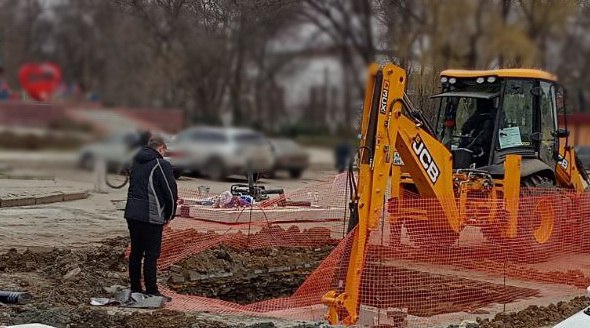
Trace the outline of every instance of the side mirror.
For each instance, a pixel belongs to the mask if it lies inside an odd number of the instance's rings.
[[[565,138],[569,137],[570,133],[568,130],[561,128],[557,129],[553,134],[553,136],[559,138]]]

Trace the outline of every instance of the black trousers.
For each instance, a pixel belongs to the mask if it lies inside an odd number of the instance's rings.
[[[155,294],[159,293],[157,285],[157,261],[160,255],[161,249],[162,236],[163,226],[129,219],[127,221],[131,242],[131,250],[129,260],[129,277],[132,292],[143,292],[141,280],[142,259],[143,261],[143,272],[146,294]]]

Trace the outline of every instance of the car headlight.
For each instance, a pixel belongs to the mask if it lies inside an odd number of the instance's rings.
[[[496,77],[495,76],[491,76],[487,78],[487,82],[490,83],[494,83],[496,81]]]
[[[484,83],[485,79],[484,77],[479,77],[476,79],[476,83],[480,84]]]

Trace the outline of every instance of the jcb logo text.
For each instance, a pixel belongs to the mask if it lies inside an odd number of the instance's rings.
[[[389,81],[385,80],[383,84],[383,91],[381,95],[380,110],[380,111],[382,114],[386,114],[387,110],[388,91],[389,89]]]
[[[416,137],[413,142],[412,147],[420,162],[420,163],[426,172],[429,178],[434,185],[436,183],[440,174],[440,171],[437,165],[434,161],[432,156],[421,139],[420,137]]]

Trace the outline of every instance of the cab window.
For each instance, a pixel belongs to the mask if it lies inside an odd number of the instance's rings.
[[[507,80],[506,83],[498,134],[499,144],[501,149],[523,146],[532,146],[532,134],[534,130],[533,110],[534,102],[534,96],[532,92],[535,83],[531,80],[515,80]]]

